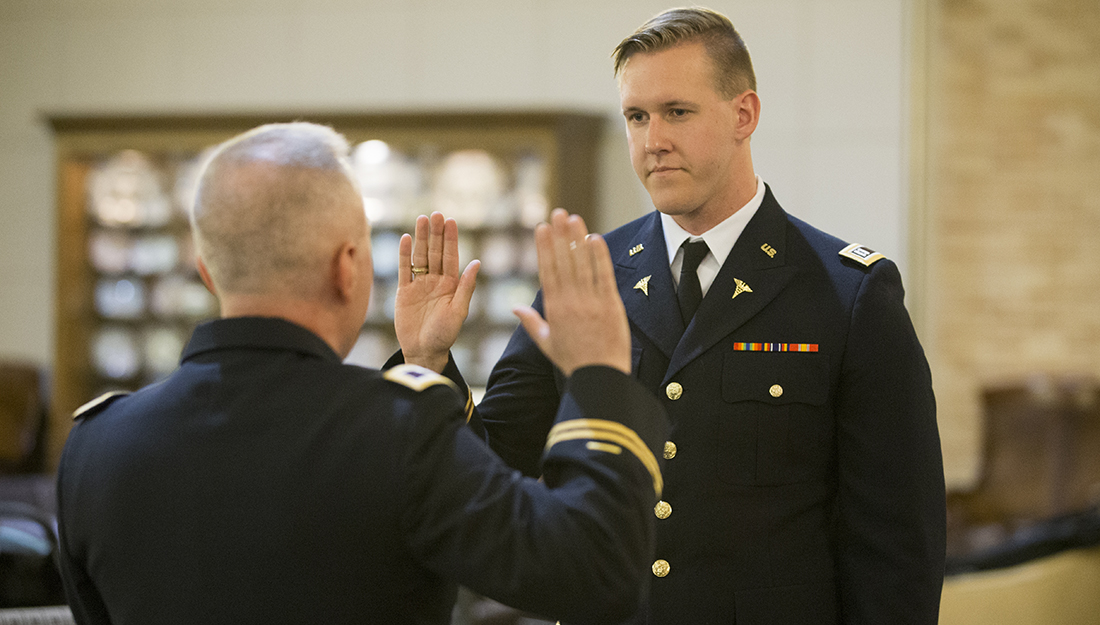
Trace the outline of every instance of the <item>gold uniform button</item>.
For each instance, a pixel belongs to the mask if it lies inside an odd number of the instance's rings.
[[[680,384],[675,382],[670,382],[666,387],[666,393],[667,397],[671,400],[678,400],[682,396],[683,392],[683,388]]]
[[[677,453],[677,446],[671,441],[667,441],[664,445],[663,454],[664,459],[669,460],[673,459]]]
[[[670,571],[670,564],[666,560],[658,559],[653,563],[652,568],[653,574],[657,577],[662,578],[668,575]]]
[[[770,387],[769,392],[771,396],[775,398],[779,398],[783,393],[783,388],[779,384],[775,384]]]
[[[672,508],[670,504],[662,500],[656,504],[654,510],[655,514],[658,519],[666,519],[672,514]]]

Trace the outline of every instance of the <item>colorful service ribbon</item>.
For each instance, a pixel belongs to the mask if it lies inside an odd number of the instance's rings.
[[[734,351],[753,351],[776,352],[818,352],[818,344],[800,343],[761,343],[735,342],[733,347]]]

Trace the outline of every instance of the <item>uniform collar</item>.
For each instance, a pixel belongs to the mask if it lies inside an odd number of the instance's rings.
[[[206,352],[227,349],[259,349],[296,351],[303,354],[337,362],[342,361],[328,344],[315,334],[301,326],[280,318],[256,317],[233,317],[208,321],[197,326],[182,353],[181,362]]]

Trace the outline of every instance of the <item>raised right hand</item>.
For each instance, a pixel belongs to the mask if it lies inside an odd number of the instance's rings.
[[[398,286],[395,305],[395,330],[406,363],[416,364],[441,373],[447,363],[449,350],[456,340],[468,312],[480,263],[475,259],[459,275],[458,228],[454,219],[448,219],[438,212],[433,212],[430,217],[422,215],[416,220],[415,235],[403,234],[399,243],[399,257]],[[413,266],[424,269],[426,273],[413,275]]]

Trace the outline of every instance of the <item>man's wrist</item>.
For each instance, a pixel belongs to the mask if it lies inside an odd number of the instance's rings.
[[[449,352],[445,351],[441,353],[423,354],[411,354],[404,351],[404,359],[406,364],[412,364],[426,368],[438,373],[442,373],[449,361]]]
[[[629,376],[632,372],[629,360],[622,362],[613,362],[609,360],[593,360],[574,365],[567,371],[563,368],[563,372],[568,377],[578,370],[588,367],[604,367],[616,370]]]

